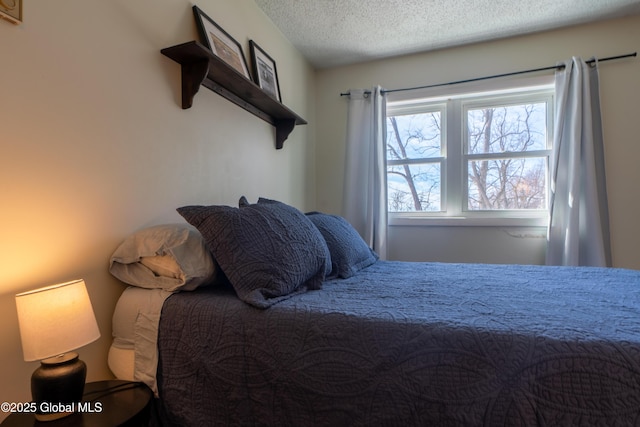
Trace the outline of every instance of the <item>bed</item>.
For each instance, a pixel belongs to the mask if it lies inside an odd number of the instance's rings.
[[[285,292],[276,284],[281,269],[272,270],[273,259],[258,269],[267,282],[257,279],[250,290],[241,287],[252,280],[246,273],[256,261],[243,260],[246,242],[232,230],[239,215],[246,234],[246,211],[275,209],[284,226],[277,234],[285,234],[288,247],[305,240],[291,232],[292,225],[281,216],[281,204],[267,202],[214,210],[216,226],[210,227],[211,207],[190,208],[180,213],[196,228],[188,232],[202,254],[212,253],[213,266],[194,279],[178,259],[178,287],[132,286],[125,290],[114,313],[114,341],[108,362],[119,377],[144,381],[155,389],[163,412],[162,424],[181,426],[222,425],[360,426],[579,425],[640,425],[640,272],[634,270],[510,265],[419,263],[379,260],[342,218],[316,213],[305,216],[324,239],[324,248],[305,252],[307,258],[317,258],[296,287],[287,275]],[[291,270],[291,257],[274,249],[272,235],[265,250],[264,242],[250,246],[252,254],[276,253]],[[234,253],[230,260],[243,265],[240,273],[231,268],[221,250]],[[130,284],[133,280],[117,270],[112,257],[112,273]],[[155,249],[149,256],[166,257],[169,251]],[[150,277],[164,274],[154,263],[145,262],[155,270]],[[227,233],[234,239],[219,247]],[[238,286],[238,273],[245,282]],[[294,212],[295,221],[304,221]]]

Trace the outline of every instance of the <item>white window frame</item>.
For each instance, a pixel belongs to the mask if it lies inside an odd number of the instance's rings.
[[[389,225],[478,226],[546,226],[548,222],[548,210],[534,210],[467,211],[467,160],[475,155],[466,155],[466,111],[470,108],[488,105],[487,101],[493,101],[497,104],[528,102],[540,100],[547,102],[547,149],[533,152],[512,154],[516,157],[551,156],[553,133],[554,76],[519,78],[502,81],[484,82],[401,92],[391,92],[387,94],[387,115],[407,114],[433,111],[441,105],[444,109],[441,116],[442,138],[442,158],[433,158],[441,163],[441,212],[388,212]],[[501,154],[494,157],[508,156],[511,154]]]

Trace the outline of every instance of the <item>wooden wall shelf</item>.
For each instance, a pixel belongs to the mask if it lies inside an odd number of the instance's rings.
[[[274,126],[276,130],[276,149],[282,148],[285,141],[296,125],[308,124],[307,122],[291,110],[261,89],[258,85],[248,79],[211,52],[208,48],[197,41],[193,41],[162,49],[161,53],[181,65],[182,83],[182,108],[187,109],[192,106],[194,97],[202,85],[217,93],[237,105]]]

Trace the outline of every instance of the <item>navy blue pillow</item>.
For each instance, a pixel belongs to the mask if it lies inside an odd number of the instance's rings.
[[[329,253],[325,241],[319,231],[304,214],[292,207],[276,201],[269,201],[269,203],[251,204],[238,208],[227,206],[189,206],[178,208],[177,212],[200,231],[219,266],[234,288],[240,299],[256,307],[266,308],[294,294],[311,289],[320,289],[330,264]]]
[[[306,215],[318,229],[324,238],[329,249],[332,267],[330,277],[348,278],[354,275],[359,271],[371,265],[377,261],[379,257],[365,242],[359,234],[347,220],[339,216],[320,213],[318,212],[311,212]]]

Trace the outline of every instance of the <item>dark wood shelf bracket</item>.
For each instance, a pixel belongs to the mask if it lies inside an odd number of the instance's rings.
[[[202,86],[206,87],[249,112],[274,126],[276,130],[276,149],[282,149],[285,141],[296,125],[308,124],[305,120],[264,91],[257,85],[231,67],[201,44],[195,41],[182,44],[160,50],[162,54],[170,58],[181,65],[182,109],[192,108],[194,97]]]
[[[208,61],[195,61],[193,62],[181,64],[182,94],[182,108],[187,109],[192,107],[194,95],[198,92],[206,77],[208,72]]]
[[[283,146],[284,142],[295,127],[296,123],[295,119],[282,119],[276,121],[275,125],[276,131],[276,148],[280,150]]]

